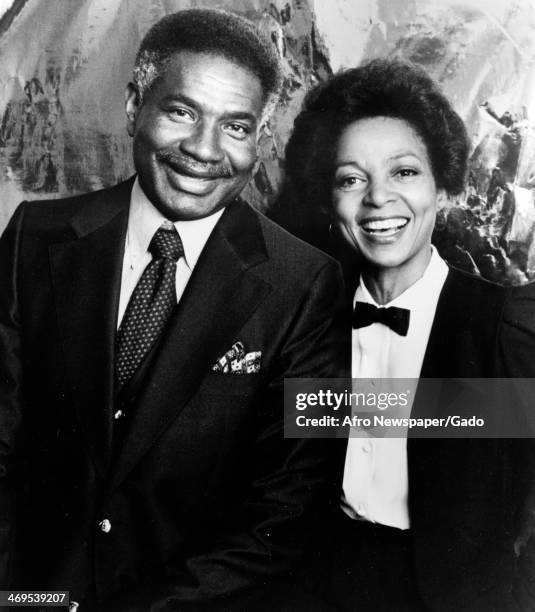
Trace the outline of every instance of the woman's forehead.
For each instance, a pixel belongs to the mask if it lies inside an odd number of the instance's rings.
[[[374,159],[383,158],[387,160],[410,155],[414,155],[428,161],[428,152],[426,144],[417,131],[412,125],[403,119],[382,116],[359,119],[347,125],[342,131],[338,140],[337,155],[338,164],[346,157],[360,156]]]

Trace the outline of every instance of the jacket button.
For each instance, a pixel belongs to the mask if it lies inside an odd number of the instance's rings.
[[[107,519],[103,519],[99,524],[99,526],[100,530],[104,533],[109,533],[112,527],[111,522]]]

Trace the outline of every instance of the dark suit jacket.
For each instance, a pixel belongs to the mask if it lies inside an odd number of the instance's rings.
[[[421,597],[430,610],[457,612],[535,610],[535,542],[533,537],[518,557],[515,553],[514,544],[522,534],[528,535],[532,530],[526,518],[535,507],[533,493],[535,489],[535,447],[532,439],[408,439],[409,507],[416,579]],[[420,377],[450,379],[535,377],[535,286],[505,289],[451,267],[439,298]],[[440,389],[437,403],[439,410],[448,410],[447,397],[457,391],[460,381],[446,381]],[[412,416],[429,415],[428,399],[417,393]],[[512,398],[508,407],[520,408],[520,397],[518,404]],[[355,293],[348,276],[348,296]],[[476,394],[473,406],[479,408]]]
[[[523,609],[533,610],[535,605],[535,563],[533,538],[520,556],[515,555],[514,544],[526,527],[524,514],[535,479],[535,442],[530,439],[408,439],[409,480],[409,508],[414,544],[414,556],[418,585],[424,601],[434,610],[502,611]],[[510,378],[535,376],[535,292],[532,287],[507,289],[450,268],[437,308],[422,368],[421,378]],[[506,409],[521,411],[522,398],[512,398]],[[474,407],[479,408],[476,395]]]
[[[313,521],[324,505],[331,457],[324,441],[283,439],[282,385],[284,377],[337,375],[345,358],[342,289],[337,263],[295,239],[240,201],[229,205],[211,235],[173,317],[131,401],[132,422],[117,457],[113,458],[113,363],[117,310],[131,181],[111,189],[66,200],[24,203],[15,213],[0,242],[0,416],[1,548],[13,588],[70,590],[72,599],[108,603],[112,610],[197,607],[257,587],[290,570],[298,558]],[[213,364],[239,339],[248,351],[262,351],[260,373],[236,376],[211,371]],[[98,526],[105,518],[112,527],[106,534]]]

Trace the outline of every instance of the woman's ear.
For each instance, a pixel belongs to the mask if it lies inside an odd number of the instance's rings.
[[[437,203],[437,209],[439,209],[443,207],[447,204],[449,200],[449,196],[445,190],[440,188],[437,192],[436,205]]]
[[[331,218],[331,210],[328,204],[321,204],[319,207],[320,213],[330,218]]]

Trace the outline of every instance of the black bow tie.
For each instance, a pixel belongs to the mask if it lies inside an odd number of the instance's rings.
[[[410,312],[409,310],[397,307],[379,308],[371,304],[363,302],[356,302],[353,317],[353,328],[359,328],[368,326],[374,323],[381,323],[387,326],[401,336],[406,336],[409,328]]]

